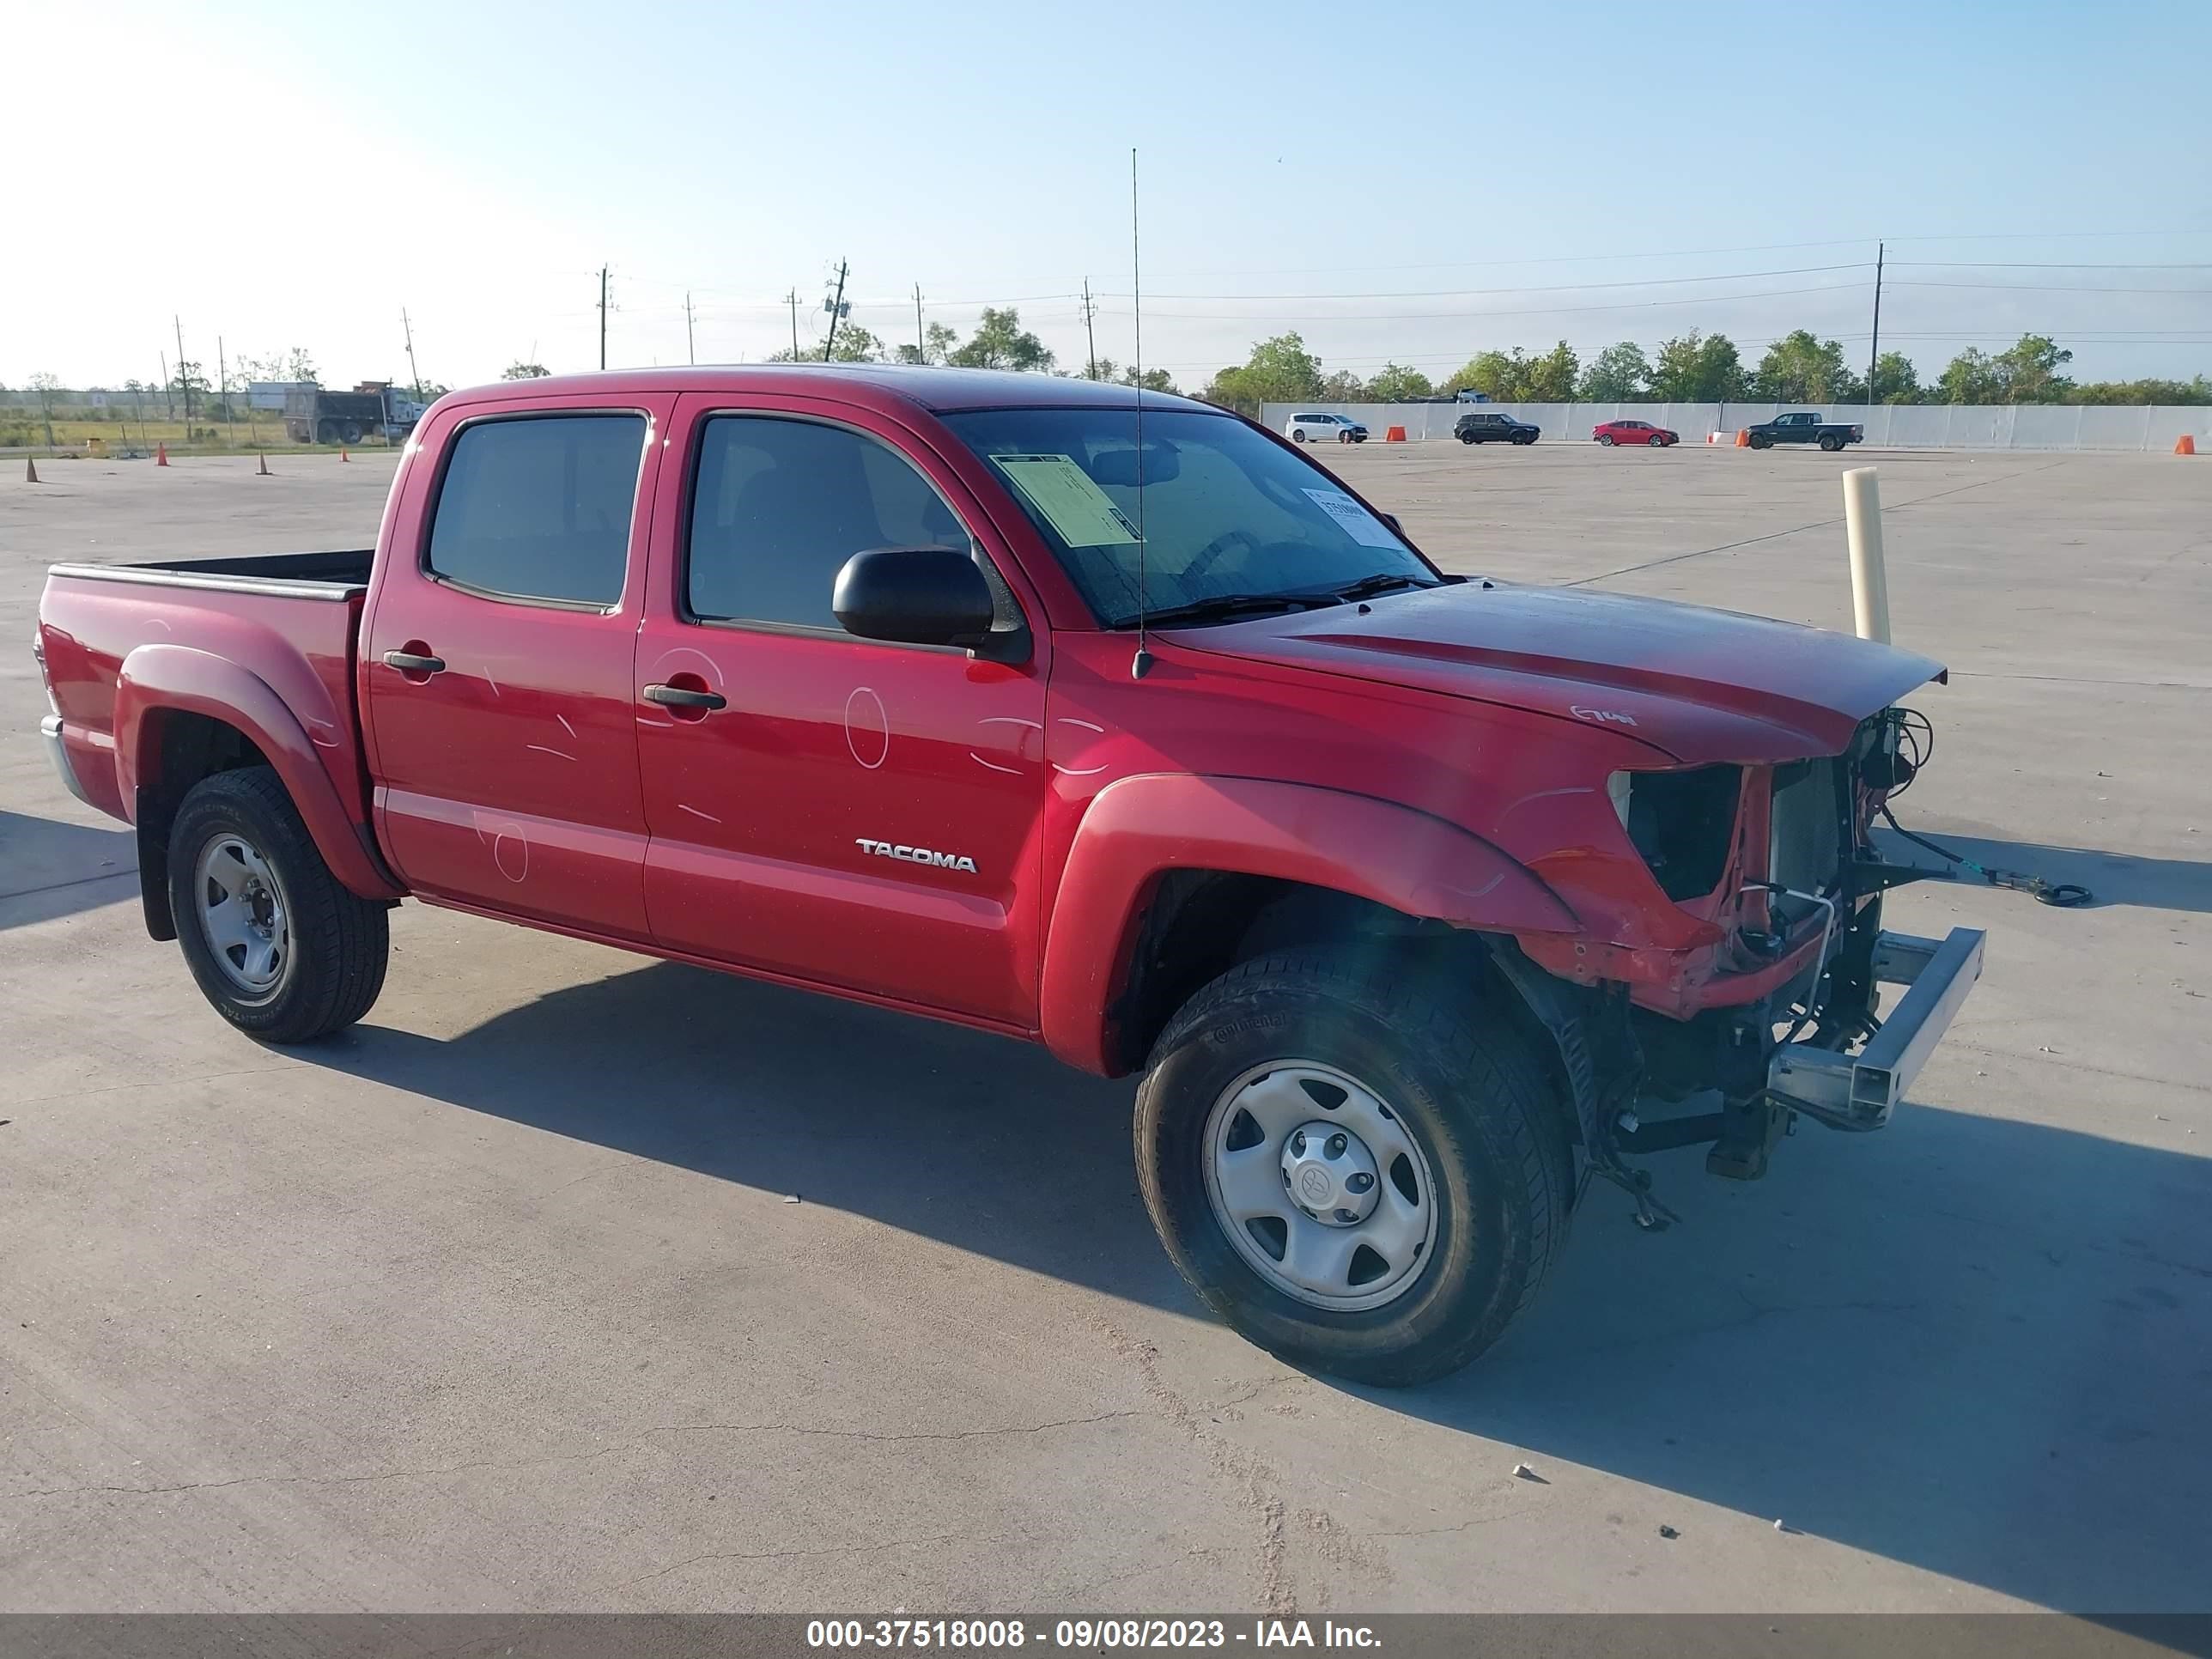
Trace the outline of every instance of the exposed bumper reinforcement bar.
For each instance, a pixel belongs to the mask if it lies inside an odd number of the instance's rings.
[[[88,805],[94,805],[76,776],[63,738],[63,720],[59,715],[49,714],[41,718],[40,727],[40,737],[48,757],[62,781],[74,798]]]
[[[1872,956],[1875,981],[1911,988],[1874,1036],[1855,1054],[1794,1043],[1777,1050],[1769,1064],[1769,1087],[1777,1100],[1833,1127],[1868,1131],[1883,1127],[1940,1042],[1982,971],[1985,933],[1978,929],[1955,928],[1942,941],[1887,932],[1879,934]]]

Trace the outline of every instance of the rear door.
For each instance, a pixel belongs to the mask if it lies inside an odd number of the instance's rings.
[[[673,397],[560,399],[519,414],[483,405],[442,413],[422,441],[441,465],[408,476],[363,631],[362,683],[379,832],[396,870],[422,896],[631,939],[647,939],[642,884],[646,830],[638,776],[631,676],[659,445]]]
[[[829,608],[836,573],[854,551],[884,546],[957,545],[976,557],[1000,597],[1000,629],[1021,635],[1037,610],[995,527],[926,442],[887,417],[813,398],[682,398],[672,453],[687,460],[660,481],[660,535],[632,690],[648,829],[646,901],[656,940],[666,949],[1026,1029],[1035,1024],[1039,940],[1037,823],[1043,802],[1047,629],[1040,625],[1021,661],[988,661],[961,650],[864,641],[843,632]],[[667,705],[652,686],[712,695],[713,707]]]

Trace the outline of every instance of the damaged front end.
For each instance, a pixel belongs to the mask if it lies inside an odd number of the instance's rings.
[[[1911,711],[1889,708],[1863,721],[1844,754],[1771,766],[1717,765],[1613,776],[1613,805],[1652,879],[1703,942],[1692,950],[1524,941],[1496,954],[1501,969],[1559,1042],[1590,1170],[1629,1189],[1647,1226],[1665,1224],[1645,1176],[1625,1156],[1708,1143],[1710,1172],[1744,1181],[1765,1175],[1772,1149],[1802,1116],[1840,1131],[1866,1132],[1885,1126],[1980,975],[1984,934],[1962,927],[1937,941],[1881,930],[1882,896],[1889,887],[1943,872],[1884,861],[1869,837],[1876,816],[1917,771],[1925,722]],[[1686,1103],[1717,1093],[1717,1110],[1647,1117],[1650,1103]],[[1904,987],[1905,994],[1886,1017],[1876,1012],[1881,987]]]

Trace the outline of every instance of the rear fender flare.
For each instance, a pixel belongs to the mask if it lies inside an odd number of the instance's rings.
[[[1559,897],[1510,856],[1462,829],[1414,809],[1361,795],[1292,782],[1148,773],[1117,780],[1093,799],[1074,836],[1048,921],[1040,993],[1040,1031],[1046,1046],[1066,1063],[1104,1076],[1118,1073],[1111,1004],[1127,975],[1149,896],[1161,875],[1176,869],[1205,869],[1285,879],[1351,893],[1409,915],[1493,933],[1569,934],[1579,930],[1574,915]]]
[[[139,646],[126,655],[118,672],[114,717],[116,761],[122,798],[137,811],[148,789],[160,793],[159,746],[161,716],[168,712],[197,714],[234,727],[251,740],[276,770],[325,863],[343,886],[363,898],[395,900],[406,891],[384,866],[366,828],[349,819],[321,754],[291,708],[266,681],[232,660],[185,646],[156,643]]]

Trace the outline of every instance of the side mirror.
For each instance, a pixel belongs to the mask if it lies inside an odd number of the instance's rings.
[[[1404,533],[1402,526],[1397,515],[1391,513],[1385,512],[1376,514],[1393,532],[1398,534],[1402,539]]]
[[[968,553],[945,547],[871,550],[854,554],[840,570],[833,588],[832,611],[848,632],[862,638],[900,642],[977,648],[987,643],[995,610],[986,579]]]

